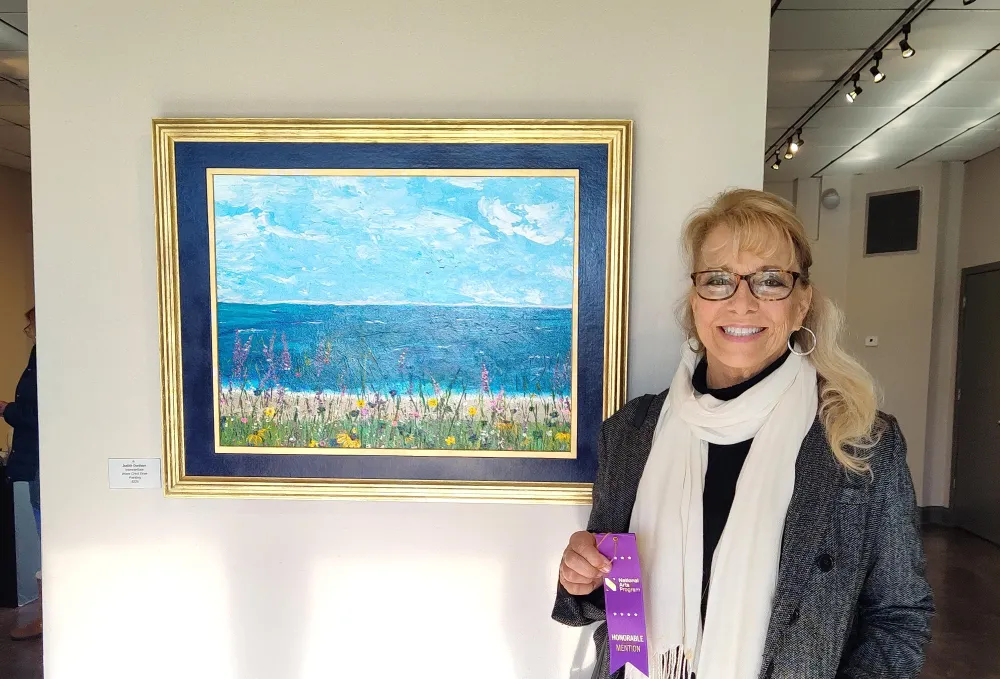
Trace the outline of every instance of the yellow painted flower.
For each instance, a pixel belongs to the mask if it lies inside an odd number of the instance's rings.
[[[412,435],[406,435],[404,441],[407,443],[413,443],[414,441],[414,436]]]
[[[264,409],[263,413],[265,418],[272,418],[274,417],[276,412],[274,408],[270,407]]]
[[[357,399],[356,404],[359,409],[365,407],[366,403],[363,399]]]
[[[256,432],[251,434],[247,438],[248,444],[253,445],[263,445],[263,438],[260,432]]]
[[[497,425],[497,429],[502,432],[513,432],[515,428],[514,422],[507,420],[501,420]]]
[[[308,447],[311,448],[318,448],[319,444],[317,440],[311,439],[308,443]]]
[[[427,400],[427,405],[431,408],[436,408],[438,405],[438,399],[433,397]]]
[[[468,408],[468,414],[473,417],[477,415],[478,411],[478,409],[474,406]]]
[[[336,440],[339,445],[344,448],[360,448],[361,444],[359,439],[346,432],[342,432],[337,435]]]
[[[456,440],[454,436],[448,436],[445,440],[446,445],[451,446],[453,446],[456,442]]]
[[[568,443],[571,439],[571,435],[566,432],[557,432],[554,437],[557,442]]]

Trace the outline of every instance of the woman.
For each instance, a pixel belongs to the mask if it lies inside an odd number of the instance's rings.
[[[0,414],[14,430],[11,452],[7,464],[7,474],[12,482],[28,482],[31,502],[36,521],[36,526],[40,532],[39,451],[36,351],[33,345],[28,363],[16,387],[15,400],[9,403],[0,401]],[[38,637],[42,632],[42,622],[40,614],[36,619],[11,631],[11,637],[17,641]],[[27,324],[24,331],[31,341],[35,342],[35,313],[33,308],[25,314]]]
[[[872,377],[837,345],[842,316],[810,283],[811,247],[790,203],[761,191],[735,190],[723,194],[687,223],[684,239],[693,284],[682,310],[688,341],[669,391],[631,401],[601,426],[598,470],[588,531],[572,535],[562,559],[554,619],[577,627],[605,619],[603,577],[612,564],[596,550],[594,533],[632,532],[637,535],[643,579],[651,678],[744,679],[899,678],[919,675],[934,609],[927,584],[913,488],[906,462],[906,445],[895,418],[878,412]],[[594,636],[599,645],[596,678],[608,676],[607,635],[603,625]]]

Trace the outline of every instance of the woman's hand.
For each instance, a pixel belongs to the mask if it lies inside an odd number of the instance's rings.
[[[589,594],[602,584],[604,574],[608,573],[611,568],[611,562],[598,551],[594,535],[585,531],[573,533],[567,547],[564,551],[559,572],[559,582],[570,594],[578,596]]]
[[[6,408],[8,404],[7,402],[1,401],[0,402],[0,417],[2,417]]]

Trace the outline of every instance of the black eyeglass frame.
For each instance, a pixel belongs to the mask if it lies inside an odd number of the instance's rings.
[[[692,273],[690,277],[696,294],[701,298],[707,301],[724,301],[732,298],[737,292],[742,281],[746,280],[748,289],[755,298],[761,301],[783,301],[791,295],[799,281],[808,282],[807,276],[799,272],[776,269],[766,269],[746,274],[739,274],[721,269],[712,269]],[[749,278],[764,273],[779,273],[792,275],[793,283],[788,289],[788,294],[779,298],[762,298],[755,293]],[[708,273],[722,273],[736,277],[737,283],[732,293],[726,297],[720,298],[706,298],[699,292],[696,277]]]

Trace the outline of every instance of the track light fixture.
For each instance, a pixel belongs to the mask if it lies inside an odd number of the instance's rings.
[[[794,146],[794,142],[792,137],[788,137],[787,143],[786,150],[784,154],[784,159],[789,160],[793,158],[797,150],[797,146]]]
[[[802,135],[802,128],[797,128],[796,133],[797,139],[795,143],[797,147],[796,151],[804,146],[804,141]]]
[[[770,167],[774,170],[778,170],[780,167],[781,163],[781,159],[777,153],[776,152],[774,161]]]
[[[903,39],[900,40],[899,45],[903,59],[912,57],[915,53],[915,51],[909,43],[908,40],[911,29],[911,24],[905,24],[902,28]]]
[[[853,89],[848,92],[846,95],[847,102],[852,104],[863,91],[862,87],[859,85],[860,77],[860,73],[855,73],[852,79],[853,81]]]
[[[886,75],[878,68],[883,55],[882,50],[875,52],[874,60],[874,64],[869,71],[872,75],[874,83],[879,83],[886,79]]]

